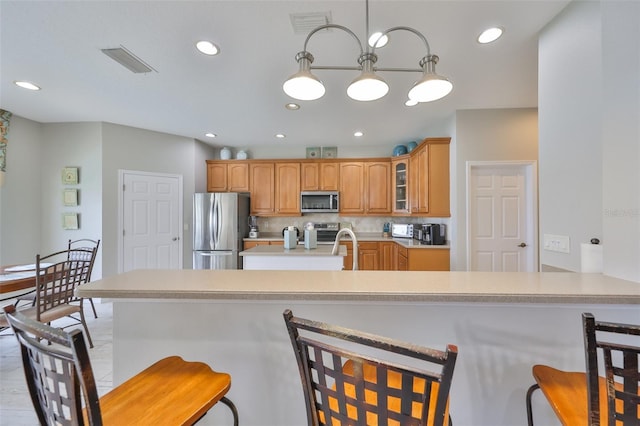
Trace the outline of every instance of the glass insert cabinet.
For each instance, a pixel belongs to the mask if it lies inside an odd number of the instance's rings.
[[[400,159],[392,159],[393,175],[393,213],[410,213],[408,183],[408,167],[409,163],[408,158],[404,158]]]

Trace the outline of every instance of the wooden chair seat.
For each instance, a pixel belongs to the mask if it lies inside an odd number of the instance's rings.
[[[208,365],[200,362],[188,362],[177,356],[172,356],[159,361],[134,376],[100,398],[100,407],[103,425],[154,425],[159,426],[188,425],[194,423],[226,395],[231,385],[230,375],[213,371]]]

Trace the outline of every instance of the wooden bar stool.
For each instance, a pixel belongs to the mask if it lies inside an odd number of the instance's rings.
[[[177,356],[162,359],[112,390],[99,399],[86,345],[81,330],[74,330],[68,333],[33,320],[16,311],[12,304],[4,308],[5,314],[20,344],[26,379],[37,416],[41,425],[155,425],[193,425],[219,401],[227,405],[233,413],[234,425],[238,426],[238,413],[232,402],[225,396],[232,384],[229,374],[215,372],[206,364],[199,362],[188,362]]]
[[[581,425],[593,426],[597,425],[640,426],[640,371],[639,367],[640,351],[640,325],[634,325],[597,321],[592,314],[585,312],[582,316],[585,347],[586,372],[567,372],[543,365],[535,365],[532,371],[536,383],[530,387],[526,395],[526,404],[528,425],[533,426],[533,417],[531,399],[535,390],[540,389],[548,401],[561,423],[566,426]],[[599,355],[604,366],[604,375],[599,374]]]
[[[368,425],[406,425],[439,426],[451,424],[448,407],[450,387],[458,349],[453,345],[448,345],[446,351],[435,350],[367,333],[319,322],[294,317],[290,310],[285,310],[284,316],[298,364],[304,392],[309,426],[328,425]]]

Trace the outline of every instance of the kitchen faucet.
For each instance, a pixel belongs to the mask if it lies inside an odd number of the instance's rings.
[[[339,240],[343,234],[347,234],[351,237],[353,244],[353,263],[352,270],[358,270],[358,244],[357,239],[354,233],[351,229],[347,228],[341,228],[336,235],[331,255],[338,255],[339,245]]]

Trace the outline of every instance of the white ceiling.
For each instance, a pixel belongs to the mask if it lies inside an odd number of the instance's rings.
[[[409,89],[419,73],[381,73],[391,87],[389,94],[381,100],[365,103],[348,99],[345,86],[358,74],[353,71],[314,71],[328,89],[323,99],[303,102],[299,111],[288,111],[283,106],[292,100],[282,92],[282,82],[297,70],[295,54],[302,49],[305,35],[295,35],[290,22],[290,13],[330,11],[333,23],[347,26],[364,40],[365,1],[347,1],[12,1],[0,0],[0,107],[23,117],[44,123],[61,122],[104,121],[198,139],[219,146],[246,148],[275,143],[297,146],[348,146],[354,144],[391,146],[431,135],[428,130],[442,127],[457,109],[537,107],[537,33],[568,4],[568,0],[522,0],[394,1],[372,0],[370,4],[370,26],[372,30],[401,25],[413,27],[423,33],[440,60],[436,70],[454,83],[453,93],[441,100],[408,108],[403,105]],[[335,30],[327,34],[315,34],[307,48],[315,57],[315,65],[355,65],[359,50],[348,34]],[[409,32],[400,32],[379,54],[378,66],[414,68],[425,52],[418,38]],[[99,51],[122,45],[158,71],[147,74],[134,74]],[[479,45],[474,38],[490,24],[505,27],[505,35],[493,45]],[[208,39],[219,45],[222,53],[213,57],[202,55],[194,47],[196,40]],[[12,84],[17,80],[29,80],[43,87],[39,92],[26,91]],[[219,135],[212,141],[203,136],[208,131]],[[356,140],[353,131],[362,130],[366,136]],[[276,132],[288,135],[284,140],[275,140]]]

